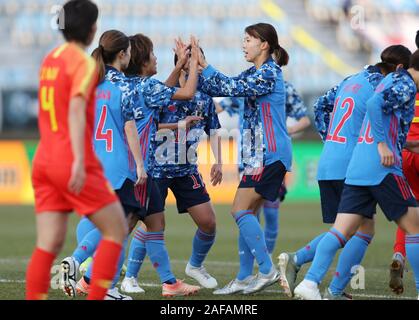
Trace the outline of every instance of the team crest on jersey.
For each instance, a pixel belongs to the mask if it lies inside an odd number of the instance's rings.
[[[142,108],[140,107],[136,108],[133,108],[133,112],[134,116],[135,119],[139,119],[143,118],[143,115]]]
[[[177,107],[174,105],[170,105],[168,108],[169,111],[173,113],[175,113],[177,111]]]

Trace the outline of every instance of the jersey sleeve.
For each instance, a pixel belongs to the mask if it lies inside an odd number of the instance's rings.
[[[330,121],[330,113],[333,112],[334,104],[338,87],[339,86],[335,86],[327,92],[316,101],[314,105],[315,125],[323,141],[325,141]]]
[[[130,121],[135,119],[134,112],[135,107],[136,109],[136,103],[138,103],[138,99],[136,99],[137,93],[136,89],[134,87],[131,83],[127,82],[121,86],[121,106],[123,118],[124,122]]]
[[[98,78],[96,63],[92,58],[85,56],[87,57],[80,57],[80,58],[73,70],[71,70],[71,80],[70,99],[76,96],[81,96],[87,99],[96,87]]]
[[[228,77],[210,66],[203,70],[202,74],[205,79],[201,85],[201,90],[211,96],[228,97],[246,97],[266,95],[274,91],[277,75],[277,71],[267,63],[257,70],[255,69],[248,69],[255,71],[253,72],[246,71],[236,77]]]
[[[385,134],[382,115],[385,114],[390,114],[396,111],[400,111],[400,122],[401,126],[400,139],[401,139],[400,143],[403,145],[406,139],[410,124],[414,116],[415,99],[416,89],[408,84],[404,81],[399,81],[395,84],[393,83],[384,87],[382,82],[377,88],[373,96],[367,101],[367,111],[369,112],[371,121],[371,128],[374,138],[377,143],[385,141]]]
[[[149,108],[156,108],[165,107],[169,106],[171,101],[172,97],[177,90],[177,88],[167,86],[163,83],[155,79],[149,78],[145,83],[143,89],[143,94],[145,102]]]
[[[287,117],[294,118],[294,119],[299,120],[304,117],[307,116],[307,107],[305,106],[303,101],[293,85],[285,81],[284,82],[285,86],[286,98],[286,113]]]

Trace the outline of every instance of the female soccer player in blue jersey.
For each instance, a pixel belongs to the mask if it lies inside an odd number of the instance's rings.
[[[282,75],[281,66],[286,65],[288,61],[288,53],[278,44],[278,37],[275,29],[271,24],[260,23],[246,27],[243,48],[246,60],[255,65],[236,77],[230,78],[217,71],[205,61],[204,55],[200,55],[200,65],[204,69],[202,73],[203,78],[200,82],[201,90],[212,96],[245,97],[245,106],[243,118],[243,129],[242,160],[244,167],[244,173],[236,194],[231,212],[240,230],[239,245],[239,251],[245,251],[250,255],[254,255],[259,265],[259,272],[256,277],[251,277],[252,271],[247,265],[241,264],[238,276],[225,287],[214,292],[214,294],[230,294],[236,292],[247,294],[259,291],[279,280],[279,275],[268,253],[264,235],[256,216],[257,211],[265,200],[274,201],[278,198],[280,189],[286,172],[291,169],[291,145],[286,126],[285,103],[285,91]]]
[[[153,177],[154,163],[153,159],[155,152],[151,141],[154,141],[160,112],[164,108],[169,108],[171,100],[191,100],[195,95],[198,78],[198,49],[196,39],[192,38],[190,70],[190,75],[184,87],[180,88],[168,86],[177,82],[181,69],[187,58],[186,50],[182,55],[181,62],[176,67],[169,80],[163,83],[151,77],[157,73],[157,60],[153,51],[153,44],[149,38],[141,34],[130,37],[131,47],[131,61],[126,71],[139,94],[139,101],[140,107],[137,113],[136,124],[140,139],[145,167],[148,174],[148,188],[141,193],[148,201],[148,214],[144,220],[147,229],[140,234],[136,231],[136,236],[143,240],[151,261],[158,272],[163,286],[162,296],[190,295],[198,292],[199,287],[190,285],[176,279],[170,269],[170,263],[164,240],[165,221],[164,216],[164,203],[157,185]]]
[[[99,84],[97,91],[94,144],[95,152],[102,164],[106,176],[120,200],[129,223],[129,229],[132,230],[145,208],[145,202],[141,203],[136,199],[137,187],[143,185],[147,178],[140,150],[140,146],[135,123],[136,100],[134,87],[121,71],[128,67],[131,56],[130,52],[131,48],[129,38],[120,31],[112,30],[104,33],[100,39],[99,46],[92,54],[99,66]],[[85,228],[91,229],[80,239],[78,247],[71,257],[65,258],[62,262],[64,272],[62,273],[64,290],[73,297],[77,291],[87,293],[85,278],[76,284],[78,266],[85,260],[93,254],[101,238],[100,231],[89,223],[87,219],[83,219],[79,224],[78,230]],[[115,286],[119,277],[116,277],[112,286],[105,299],[125,300],[130,298],[120,294]],[[119,270],[124,260],[124,253],[120,257]],[[87,273],[90,277],[92,266],[90,266]]]
[[[310,120],[307,114],[307,109],[302,99],[297,92],[295,88],[291,83],[284,81],[286,96],[286,100],[285,104],[287,121],[287,129],[290,136],[296,135],[306,129],[310,124]],[[274,250],[279,231],[279,213],[280,203],[284,201],[287,191],[284,183],[280,192],[279,199],[273,202],[266,200],[263,205],[263,211],[265,223],[264,228],[264,232],[267,248],[271,257]],[[225,98],[219,102],[216,102],[217,112],[225,111],[231,116],[238,114],[240,120],[244,119],[240,116],[244,111],[244,98]],[[241,120],[239,125],[241,134],[243,131],[243,125]],[[292,125],[288,125],[288,119],[291,119],[295,121]],[[242,164],[238,167],[241,174],[243,170]],[[239,153],[240,155],[241,144],[238,140]],[[260,209],[257,216],[260,220]]]
[[[218,285],[216,279],[209,274],[203,265],[204,260],[215,241],[216,224],[215,213],[203,180],[198,170],[196,152],[201,136],[205,133],[210,137],[211,145],[216,161],[211,170],[211,181],[214,186],[222,182],[222,164],[219,138],[217,132],[220,126],[213,102],[211,97],[197,91],[193,99],[187,102],[172,100],[168,108],[161,108],[159,115],[159,130],[154,140],[152,149],[156,151],[154,156],[153,177],[157,184],[164,200],[167,196],[169,187],[175,196],[179,213],[188,212],[198,227],[193,240],[191,257],[186,267],[185,273],[196,280],[205,288],[214,288]],[[135,283],[145,252],[141,250],[141,235],[142,229],[137,229],[138,236],[134,238],[131,244],[126,276],[123,282],[123,286],[128,293],[131,287],[130,283]],[[179,80],[180,88],[185,85],[187,76],[184,72]],[[189,61],[187,61],[182,71],[189,73]],[[175,58],[175,66],[179,60],[176,53]]]
[[[366,110],[366,102],[373,94],[376,87],[385,75],[395,70],[398,64],[407,69],[411,53],[405,46],[395,45],[387,48],[381,53],[381,62],[373,66],[368,66],[362,71],[345,79],[342,83],[330,90],[316,101],[314,108],[315,114],[316,126],[324,143],[323,150],[319,161],[317,178],[320,190],[323,222],[329,224],[334,223],[337,214],[346,175],[346,171],[354,149],[359,137],[359,133]],[[345,247],[340,257],[336,274],[330,286],[326,291],[325,295],[330,299],[350,299],[343,291],[351,277],[351,268],[360,262],[364,253],[374,234],[374,221],[370,219],[364,219],[363,223],[356,235]],[[325,234],[324,232],[295,253],[282,253],[279,257],[279,266],[281,270],[281,283],[287,295],[292,297],[297,273],[302,265],[312,261],[318,244]],[[355,256],[354,251],[360,253]]]
[[[414,117],[415,97],[419,84],[419,49],[410,57],[410,66],[408,70],[400,68],[386,76],[377,87],[372,97],[366,103],[366,112],[359,138],[348,166],[337,217],[333,227],[322,239],[318,245],[313,262],[303,281],[296,287],[295,294],[304,299],[321,299],[318,287],[330,266],[337,250],[345,246],[358,229],[364,218],[372,219],[376,211],[376,205],[379,204],[386,217],[390,221],[395,221],[406,233],[406,249],[407,257],[412,267],[416,281],[416,287],[419,293],[419,211],[414,197],[403,174],[401,165],[402,151],[411,121]],[[359,254],[356,250],[352,254]]]

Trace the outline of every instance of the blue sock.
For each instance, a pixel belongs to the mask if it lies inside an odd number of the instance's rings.
[[[115,288],[115,287],[119,280],[121,271],[125,260],[125,254],[127,246],[128,240],[128,238],[126,238],[123,244],[123,246],[118,264],[117,272],[116,273],[112,284],[110,288],[112,289]]]
[[[272,266],[272,262],[267,249],[264,234],[257,219],[251,210],[242,210],[244,211],[239,211],[234,214],[234,217],[242,235],[247,245],[252,253],[255,257],[258,263],[259,267],[259,271],[264,274],[268,274],[271,270]]]
[[[254,256],[252,254],[244,238],[240,231],[238,242],[239,252],[239,256],[240,264],[239,271],[236,277],[239,280],[243,280],[249,276],[252,275],[253,271]]]
[[[89,219],[84,217],[79,222],[76,229],[76,233],[77,243],[79,244],[83,239],[87,233],[96,228],[96,227]]]
[[[300,249],[296,252],[297,262],[296,260],[296,265],[300,267],[304,264],[313,261],[316,251],[317,247],[319,243],[327,233],[323,233],[315,238],[309,243],[304,247]]]
[[[360,264],[371,241],[373,237],[370,235],[358,232],[346,243],[339,257],[336,272],[329,287],[330,291],[335,295],[341,295],[352,277],[352,268]]]
[[[176,283],[176,279],[171,270],[169,256],[166,247],[165,248],[164,233],[162,232],[146,232],[146,249],[153,266],[157,271],[160,277],[161,283]]]
[[[79,243],[78,246],[73,253],[72,256],[79,264],[83,263],[87,258],[91,257],[96,250],[98,245],[102,238],[102,236],[100,232],[97,228],[94,228],[94,229],[87,233],[84,237]]]
[[[128,263],[127,268],[126,277],[133,278],[131,277],[137,278],[138,274],[146,255],[146,248],[145,244],[146,236],[145,231],[140,227],[138,227],[135,232],[130,244],[129,252],[128,257]]]
[[[415,234],[417,235],[406,235],[405,240],[406,238],[406,244],[405,242],[406,249],[406,253],[407,259],[412,267],[415,278],[415,280],[417,292],[419,295],[419,234]]]
[[[275,201],[276,202],[265,201],[264,207],[265,227],[264,233],[265,235],[265,239],[269,254],[272,254],[274,250],[278,234],[279,228],[279,200]]]
[[[317,247],[316,253],[312,264],[305,277],[306,280],[309,280],[320,284],[326,274],[332,263],[334,257],[336,253],[340,248],[344,247],[347,240],[339,231],[332,227],[329,232],[325,234],[323,238],[320,242]]]
[[[215,231],[213,234],[209,234],[205,233],[199,229],[198,229],[195,234],[193,241],[192,252],[189,262],[193,267],[201,267],[204,260],[215,241]]]

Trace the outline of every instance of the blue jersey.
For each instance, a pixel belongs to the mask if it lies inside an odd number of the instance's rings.
[[[367,110],[358,141],[353,153],[346,175],[346,183],[351,185],[372,186],[380,184],[387,174],[392,173],[403,177],[402,168],[402,151],[415,110],[415,104],[416,86],[410,74],[406,70],[401,69],[386,76],[377,87],[374,94],[367,102]],[[378,152],[378,142],[385,142],[394,155],[395,161],[394,165],[390,167],[386,167],[381,164],[381,159]]]
[[[96,153],[103,166],[106,178],[111,182],[112,186],[115,190],[120,189],[127,178],[136,182],[136,176],[135,163],[127,143],[124,128],[126,122],[134,119],[135,102],[135,91],[132,82],[127,79],[124,74],[111,67],[107,66],[104,81],[97,87],[96,101],[94,147]]]
[[[294,119],[299,120],[307,115],[307,108],[304,104],[303,100],[297,92],[295,88],[290,82],[284,81],[285,92],[286,96],[285,105],[286,116]],[[220,105],[224,111],[225,111],[231,116],[238,114],[241,120],[243,119],[244,103],[244,98],[226,98],[220,101]]]
[[[284,82],[286,97],[285,103],[286,117],[292,118],[297,120],[297,121],[306,116],[307,116],[307,108],[304,103],[302,99],[292,84],[284,80]],[[239,122],[240,136],[237,140],[238,147],[239,151],[238,153],[240,158],[241,152],[241,137],[243,134],[243,126],[244,102],[244,98],[234,98],[225,98],[219,102],[222,109],[227,112],[231,116],[237,114],[239,115],[240,123]],[[239,170],[241,171],[244,169],[239,158]]]
[[[215,70],[212,66],[208,66],[202,73],[204,79],[201,84],[201,90],[212,96],[245,97],[243,119],[242,161],[245,169],[251,169],[269,165],[277,161],[281,161],[287,170],[290,170],[292,159],[291,140],[287,132],[285,106],[285,91],[281,68],[270,58],[258,69],[252,67],[236,77],[230,78]]]
[[[383,78],[379,68],[374,66],[368,66],[361,72],[347,78],[338,86],[330,90],[323,96],[318,99],[314,105],[315,119],[316,126],[324,142],[325,142],[319,162],[318,167],[317,180],[341,180],[345,179],[346,171],[354,149],[357,143],[362,123],[365,116],[367,100],[373,95],[375,89]]]
[[[142,77],[137,76],[129,78],[132,80],[137,91],[138,106],[135,113],[136,119],[136,124],[140,140],[141,149],[144,162],[144,166],[147,173],[152,174],[154,161],[152,155],[154,154],[153,145],[151,142],[155,135],[160,112],[163,108],[167,108],[170,104],[172,96],[176,92],[177,88],[168,87],[163,83],[150,77]]]
[[[153,142],[154,146],[154,158],[153,177],[158,178],[168,178],[181,177],[198,173],[196,150],[199,144],[200,139],[203,134],[211,135],[215,133],[214,130],[219,129],[220,125],[212,98],[205,94],[198,91],[191,101],[171,101],[170,106],[161,110],[159,117],[159,123],[177,123],[189,116],[195,115],[205,118],[186,130],[171,130],[163,129],[158,131]]]

